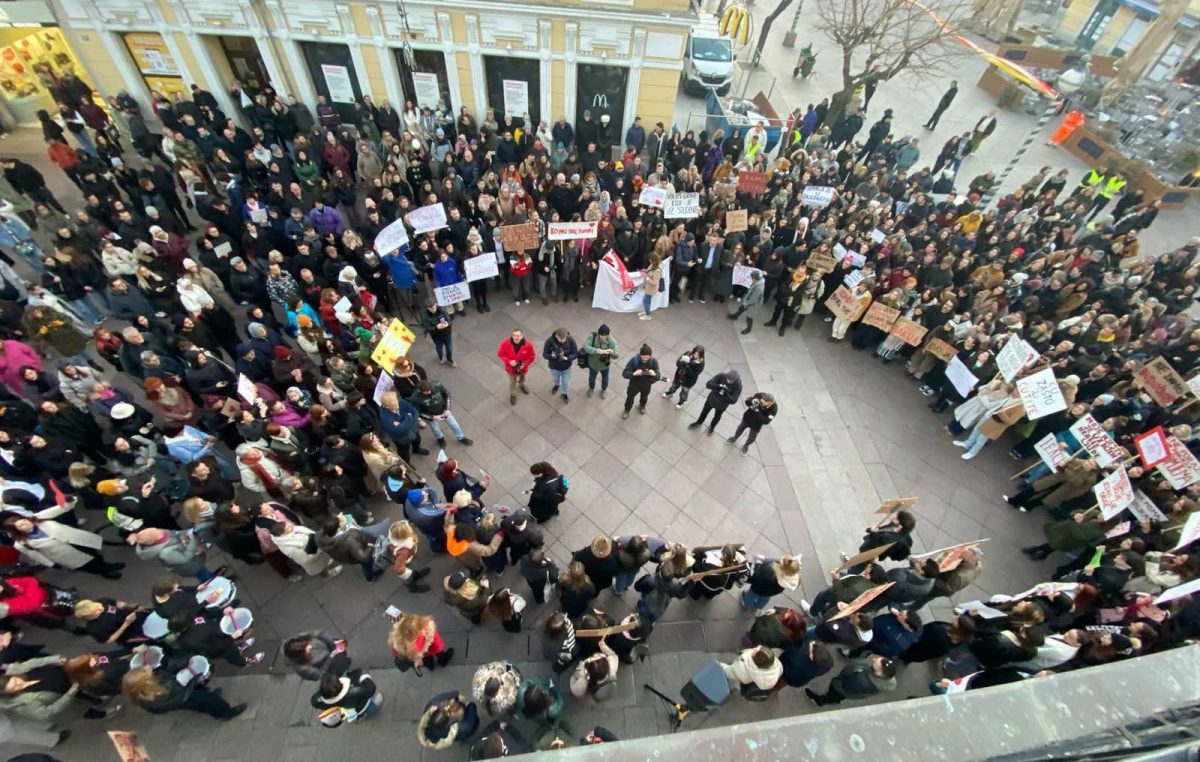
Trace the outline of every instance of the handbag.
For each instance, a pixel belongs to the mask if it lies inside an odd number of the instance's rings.
[[[576,363],[579,368],[583,369],[587,369],[589,364],[589,356],[585,351],[580,351],[576,358]],[[593,347],[595,347],[595,340],[597,336],[597,332],[594,332],[589,340],[592,342]]]

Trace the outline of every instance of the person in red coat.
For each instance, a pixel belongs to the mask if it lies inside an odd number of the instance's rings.
[[[525,383],[526,373],[536,360],[536,353],[531,342],[527,341],[520,329],[514,329],[509,339],[502,340],[497,351],[497,355],[503,363],[509,379],[510,405],[515,405],[516,399],[516,392],[518,387],[523,394],[529,393]]]

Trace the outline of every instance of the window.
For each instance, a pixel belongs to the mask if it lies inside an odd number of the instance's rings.
[[[694,60],[703,61],[727,62],[732,60],[732,52],[730,40],[722,38],[697,38],[693,37],[691,54]]]
[[[1135,17],[1130,23],[1111,51],[1111,55],[1119,57],[1125,55],[1141,38],[1151,21],[1141,17]]]

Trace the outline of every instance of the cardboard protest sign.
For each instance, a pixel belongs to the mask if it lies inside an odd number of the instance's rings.
[[[237,380],[237,388],[238,396],[242,398],[246,403],[252,404],[256,402],[259,396],[255,383],[243,373],[239,373]]]
[[[1020,337],[1014,334],[1009,339],[1004,346],[996,355],[997,368],[1006,381],[1010,382],[1024,369],[1037,359],[1039,354]]]
[[[372,352],[371,361],[383,370],[390,370],[394,368],[394,363],[399,357],[404,356],[415,341],[415,335],[399,319],[393,319]]]
[[[441,202],[416,209],[407,215],[408,222],[413,228],[415,235],[448,227],[445,209]]]
[[[835,191],[834,187],[826,186],[807,186],[803,189],[801,197],[803,205],[808,206],[823,207],[827,206],[832,202]]]
[[[1071,433],[1096,461],[1099,466],[1107,467],[1123,459],[1125,455],[1123,449],[1117,444],[1103,427],[1096,421],[1092,415],[1087,414],[1074,423],[1070,428]]]
[[[1157,470],[1171,485],[1173,489],[1180,490],[1200,481],[1200,463],[1178,438],[1172,436],[1167,439],[1170,456],[1168,460],[1158,465]]]
[[[388,254],[400,248],[408,243],[409,239],[403,218],[398,218],[378,233],[374,241],[375,250],[381,256]]]
[[[683,219],[694,218],[700,215],[700,198],[699,193],[676,193],[668,195],[663,208],[665,219]]]
[[[870,306],[863,318],[863,323],[877,328],[883,331],[888,331],[900,316],[900,311],[879,302],[874,302]]]
[[[743,170],[738,173],[737,178],[737,190],[748,194],[757,195],[765,192],[768,180],[768,176],[765,172],[748,170]]]
[[[466,301],[471,298],[469,287],[466,282],[460,282],[435,289],[435,297],[438,305],[444,307]]]
[[[853,288],[862,282],[865,278],[861,270],[856,269],[850,271],[844,276],[843,283],[848,287]]]
[[[752,283],[752,275],[755,271],[760,273],[760,280],[762,271],[755,268],[742,265],[735,265],[733,269],[732,281],[732,285],[737,286],[750,287]]]
[[[1142,460],[1144,468],[1149,469],[1154,467],[1170,458],[1170,452],[1166,433],[1161,425],[1155,427],[1135,438],[1135,445]]]
[[[1164,407],[1168,406],[1190,391],[1189,385],[1174,369],[1165,358],[1160,356],[1142,366],[1134,375],[1135,382],[1151,396],[1155,402]]]
[[[725,230],[726,234],[744,231],[748,229],[748,212],[744,209],[726,211],[725,219]]]
[[[1169,589],[1165,591],[1155,599],[1154,604],[1157,606],[1188,596],[1200,591],[1200,579],[1196,579]]]
[[[540,245],[537,223],[530,222],[516,225],[501,226],[498,231],[506,252],[517,252],[537,249]]]
[[[826,272],[832,272],[835,268],[838,260],[830,254],[822,252],[812,252],[807,259],[804,265],[810,270]]]
[[[640,205],[661,209],[665,206],[668,192],[666,189],[650,186],[646,186],[642,188],[638,201]]]
[[[875,513],[889,515],[900,510],[912,508],[918,501],[918,497],[914,496],[910,497],[900,498],[886,500],[881,502]]]
[[[952,551],[956,551],[973,547],[981,544],[990,541],[990,537],[977,540],[948,546],[937,550],[911,555],[910,558],[919,559],[927,558],[937,556],[941,554],[948,554]]]
[[[548,240],[553,241],[583,239],[592,239],[597,238],[598,222],[593,221],[589,222],[568,222],[548,223]]]
[[[1152,500],[1139,490],[1135,490],[1134,495],[1134,500],[1130,503],[1128,507],[1131,513],[1141,521],[1145,521],[1151,523],[1164,523],[1169,519],[1158,507]]]
[[[874,548],[859,553],[846,559],[838,568],[840,570],[850,568],[862,564],[866,564],[877,559],[891,548],[895,543],[893,542]]]
[[[1179,540],[1172,550],[1186,546],[1200,539],[1200,512],[1193,512],[1189,516],[1182,529]]]
[[[911,320],[905,317],[899,317],[893,324],[890,329],[891,334],[896,336],[910,346],[919,346],[927,332],[926,328]]]
[[[863,304],[844,286],[838,286],[825,304],[837,319],[847,322],[854,322],[864,309]]]
[[[1051,473],[1055,473],[1059,468],[1067,463],[1072,458],[1062,448],[1053,431],[1041,439],[1034,446],[1035,450],[1044,463],[1049,467]]]
[[[952,383],[960,396],[966,398],[980,381],[956,355],[946,365],[945,374]]]
[[[957,354],[957,349],[947,342],[941,339],[934,338],[927,343],[923,349],[936,358],[943,361],[948,361]]]
[[[391,375],[387,372],[381,370],[378,380],[373,392],[373,400],[377,405],[381,405],[381,399],[386,393],[394,388],[394,381]]]
[[[151,758],[145,745],[135,732],[127,731],[109,730],[107,734],[121,762],[151,762]]]
[[[1123,466],[1118,466],[1116,470],[1095,485],[1093,489],[1103,520],[1110,520],[1127,507],[1134,499],[1134,492],[1126,471]]]
[[[463,260],[466,277],[468,283],[487,278],[499,276],[498,263],[494,252],[488,252]]]
[[[1040,371],[1023,378],[1017,382],[1017,387],[1029,420],[1036,420],[1067,408],[1067,402],[1062,394],[1052,368],[1048,367]]]
[[[877,598],[882,595],[896,583],[890,582],[885,584],[874,587],[861,594],[832,617],[830,617],[825,621],[832,621],[850,616],[858,611]]]

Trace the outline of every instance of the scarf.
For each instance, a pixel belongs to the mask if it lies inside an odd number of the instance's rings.
[[[262,458],[252,463],[248,463],[244,458],[239,461],[248,466],[262,482],[269,496],[278,500],[286,499],[279,485],[271,474],[263,465],[263,461],[269,459],[288,477],[293,473],[281,463],[271,454],[267,452],[263,452]]]

